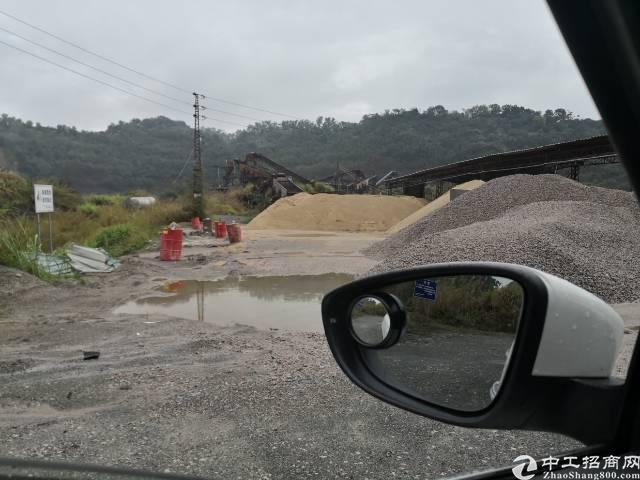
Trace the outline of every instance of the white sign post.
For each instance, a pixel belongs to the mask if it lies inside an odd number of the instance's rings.
[[[35,211],[37,215],[38,235],[39,241],[41,237],[40,224],[40,213],[48,213],[49,221],[49,230],[50,250],[51,254],[53,252],[52,231],[52,218],[51,214],[54,210],[53,193],[53,189],[52,185],[46,185],[34,184]]]

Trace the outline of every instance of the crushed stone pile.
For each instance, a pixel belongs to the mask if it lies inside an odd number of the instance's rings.
[[[370,273],[376,273],[432,263],[459,261],[492,261],[522,264],[554,274],[584,288],[611,303],[634,301],[640,297],[640,208],[632,193],[582,185],[563,177],[552,175],[514,175],[493,180],[476,190],[467,193],[413,225],[369,248],[366,252],[383,259]]]
[[[285,197],[280,199],[253,219],[247,226],[251,229],[279,229],[364,232],[384,232],[399,221],[411,214],[425,205],[425,201],[414,197],[371,195],[347,195],[299,193],[290,197]]]
[[[451,195],[451,191],[447,191],[442,195],[427,204],[418,210],[394,225],[387,231],[388,234],[392,234],[397,232],[418,221],[427,215],[444,206],[450,202]],[[468,191],[476,189],[485,183],[483,180],[473,180],[454,186],[455,189]]]

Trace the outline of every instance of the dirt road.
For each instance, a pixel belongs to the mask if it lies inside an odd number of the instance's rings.
[[[72,460],[195,474],[217,478],[431,478],[511,463],[518,454],[545,455],[575,446],[575,441],[544,433],[467,430],[424,419],[379,402],[352,385],[335,365],[322,334],[258,329],[240,326],[224,327],[161,315],[115,315],[112,309],[126,301],[150,294],[167,281],[186,279],[218,279],[230,275],[308,275],[332,272],[361,274],[374,264],[357,252],[378,238],[374,235],[254,231],[243,243],[232,247],[213,247],[205,241],[185,249],[185,260],[175,265],[158,261],[156,251],[128,257],[116,272],[53,285],[4,269],[0,273],[0,455]],[[99,360],[82,361],[82,350],[100,350]]]

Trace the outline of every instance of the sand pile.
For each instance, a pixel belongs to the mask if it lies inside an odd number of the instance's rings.
[[[446,205],[450,202],[450,191],[446,192],[423,207],[402,220],[390,228],[386,233],[393,234],[415,223],[427,215]],[[481,180],[473,180],[453,187],[458,190],[465,190],[470,191],[482,186],[485,182]]]
[[[253,219],[247,226],[251,229],[283,229],[306,230],[335,231],[377,231],[384,232],[392,226],[425,205],[426,201],[412,197],[372,195],[347,195],[299,193],[293,196],[280,199]]]
[[[456,261],[493,261],[523,264],[557,275],[588,290],[610,302],[634,301],[640,297],[640,209],[632,193],[582,185],[562,177],[551,175],[532,176],[516,175],[493,180],[475,191],[466,194],[407,228],[367,249],[384,260],[370,273],[393,270],[432,263]]]

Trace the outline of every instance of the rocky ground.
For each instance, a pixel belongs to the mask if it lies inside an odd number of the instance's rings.
[[[246,241],[234,247],[211,246],[213,242],[197,241],[185,250],[186,260],[175,265],[159,262],[155,251],[127,258],[115,273],[50,284],[4,268],[0,273],[0,455],[77,461],[201,475],[216,478],[431,478],[509,464],[518,454],[546,455],[577,445],[572,440],[545,433],[468,430],[425,419],[380,402],[352,385],[337,367],[321,334],[258,330],[240,326],[222,328],[215,325],[162,316],[114,315],[111,309],[127,300],[147,294],[160,283],[175,279],[217,279],[229,274],[286,275],[337,272],[361,274],[376,263],[357,252],[378,238],[372,235],[250,232]],[[98,360],[83,360],[82,350],[101,351]],[[638,310],[627,306],[630,319]]]

